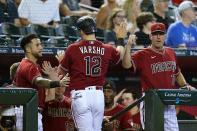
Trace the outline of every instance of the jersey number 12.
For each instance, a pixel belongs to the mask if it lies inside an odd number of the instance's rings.
[[[100,56],[96,56],[90,57],[91,56],[86,56],[84,59],[86,63],[86,75],[89,76],[100,76],[101,72],[101,57]]]

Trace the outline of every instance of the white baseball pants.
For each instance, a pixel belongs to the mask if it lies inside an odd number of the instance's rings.
[[[96,90],[96,87],[94,86],[88,86],[90,87],[86,87],[84,90],[80,90],[74,91],[76,90],[71,91],[72,102],[71,107],[72,113],[76,128],[80,131],[101,131],[103,118],[104,114],[104,98],[103,91],[101,90]]]

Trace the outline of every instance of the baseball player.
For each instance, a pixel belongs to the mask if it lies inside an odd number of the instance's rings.
[[[104,44],[96,39],[95,34],[96,30],[96,26],[95,22],[92,17],[86,16],[82,16],[84,17],[79,18],[76,24],[79,30],[80,30],[81,38],[78,42],[72,44],[66,49],[64,57],[59,66],[59,73],[62,74],[69,73],[71,81],[69,87],[72,91],[71,92],[72,101],[71,106],[74,120],[76,126],[79,131],[100,131],[103,119],[104,107],[104,98],[103,94],[102,87],[104,83],[108,67],[111,64],[117,64],[120,60],[123,53],[121,49],[125,49],[121,46],[115,48],[110,45]],[[118,36],[126,30],[124,26]],[[118,41],[122,42],[123,38]]]
[[[41,71],[40,67],[37,63],[37,61],[42,55],[42,51],[43,47],[42,46],[39,38],[34,34],[29,34],[22,39],[21,44],[21,48],[24,50],[25,54],[25,58],[23,58],[18,67],[16,73],[14,81],[14,84],[18,87],[33,88],[37,90],[38,92],[39,101],[38,110],[39,110],[38,115],[38,130],[40,131],[44,130],[42,128],[42,121],[41,123],[42,116],[41,112],[43,107],[44,107],[45,97],[45,90],[44,88],[66,87],[68,86],[70,79],[68,76],[68,74],[61,80],[60,81],[58,76],[56,76],[56,80],[52,80],[44,78],[41,75]]]
[[[46,102],[44,107],[43,114],[43,120],[42,118],[43,126],[43,131],[56,131],[54,130],[61,131],[74,131],[75,127],[72,117],[70,106],[71,101],[70,100],[68,97],[64,96],[65,88],[66,87],[57,87],[59,88],[55,88],[55,100],[53,100]]]
[[[173,49],[166,47],[163,46],[165,38],[166,30],[165,25],[161,23],[156,23],[151,26],[151,33],[150,37],[151,41],[151,45],[148,47],[139,51],[138,51],[131,56],[130,52],[132,44],[136,41],[132,38],[134,36],[130,36],[128,43],[125,47],[125,54],[123,58],[123,62],[122,64],[124,68],[132,68],[133,72],[138,71],[140,75],[142,92],[144,92],[150,89],[174,89],[175,87],[175,82],[176,82],[180,85],[178,86],[183,86],[188,85],[183,76],[180,70],[176,60],[176,55]],[[177,120],[175,108],[175,106],[168,105],[170,106],[166,106],[164,113],[164,130],[167,131],[177,131],[179,130]],[[193,89],[193,87],[189,86],[188,87],[189,89]]]
[[[105,109],[104,114],[106,119],[106,117],[110,117],[112,116],[118,112],[124,109],[124,106],[121,105],[117,103],[114,103],[114,99],[117,93],[117,90],[114,82],[110,80],[106,80],[105,84],[104,84],[103,88],[105,103]],[[117,131],[122,130],[137,131],[133,129],[131,125],[131,120],[132,116],[130,112],[126,112],[126,113],[111,122],[106,122],[104,121],[102,129],[104,131]]]
[[[140,130],[142,127],[141,128],[140,114],[139,105],[138,105],[134,107],[129,111],[132,115],[132,124],[134,129],[136,130]],[[135,93],[131,90],[126,90],[126,91],[122,93],[122,98],[121,96],[122,100],[122,105],[127,106],[128,106],[133,103],[137,100],[137,94]]]

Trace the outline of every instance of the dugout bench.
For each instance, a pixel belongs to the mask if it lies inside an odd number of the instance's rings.
[[[187,105],[192,106],[197,105],[197,91],[192,91],[176,89],[170,90],[165,89],[161,89],[159,90],[150,90],[146,92],[145,99],[145,127],[146,131],[164,131],[164,106],[167,105]],[[180,131],[196,131],[197,129],[197,122],[195,121],[182,121],[179,123],[179,127]]]

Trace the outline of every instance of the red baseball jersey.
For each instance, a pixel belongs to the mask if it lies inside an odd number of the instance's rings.
[[[181,105],[180,108],[180,110],[184,111],[190,114],[190,115],[197,116],[197,106],[191,106]]]
[[[40,74],[41,69],[39,65],[34,63],[33,62],[29,60],[24,58],[20,63],[19,68],[18,66],[17,71],[14,79],[14,83],[17,87],[32,88],[37,90],[38,92],[39,103],[39,107],[42,107],[43,108],[45,100],[45,89],[42,87],[38,87],[33,84],[33,81],[36,77],[41,76],[41,72]]]
[[[132,131],[136,131],[142,129],[140,117],[140,112],[136,113],[138,114],[132,115],[132,118],[130,120],[133,124],[132,123],[133,127],[131,130]],[[136,128],[136,126],[137,126],[137,127]]]
[[[138,71],[140,75],[142,91],[145,91],[152,88],[155,89],[170,89],[175,88],[175,82],[176,76],[179,72],[180,70],[177,63],[176,59],[176,55],[173,49],[166,47],[164,47],[164,51],[162,52],[156,51],[154,50],[150,47],[149,47],[142,50],[138,51],[131,56],[132,58],[133,67],[134,71]]]
[[[70,99],[66,97],[61,101],[55,100],[50,101],[45,104],[45,107],[43,113],[43,120],[42,118],[43,126],[43,131],[74,131],[74,127],[75,128],[71,113],[70,105],[71,101],[67,99]]]
[[[126,129],[130,129],[132,128],[131,124],[131,120],[132,116],[130,112],[127,112],[121,116],[117,119],[111,122],[113,123],[110,123],[114,125],[112,125],[113,127],[113,131],[116,131],[116,129],[120,129],[121,130]],[[113,108],[113,109],[105,111],[104,114],[104,116],[112,116],[118,112],[124,109],[124,107],[122,105],[118,104]]]
[[[93,41],[80,40],[80,41],[75,43],[71,45],[66,49],[64,58],[63,59],[60,64],[60,67],[65,71],[69,73],[70,77],[70,88],[73,89],[83,89],[88,86],[102,86],[104,83],[105,78],[108,67],[111,64],[117,64],[120,60],[120,53],[113,47],[111,45],[105,44],[97,40]]]

